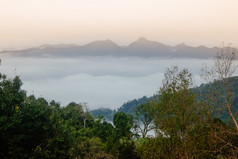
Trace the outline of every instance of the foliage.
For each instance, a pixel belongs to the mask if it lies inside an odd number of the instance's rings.
[[[21,110],[23,106],[24,99],[26,95],[25,91],[21,90],[20,86],[21,87],[22,83],[19,77],[17,76],[13,79],[7,79],[6,75],[4,75],[0,74],[0,144],[0,158],[8,158],[16,152],[17,150],[13,148],[14,146],[15,145],[19,143],[21,139],[21,137],[19,129],[21,121]]]
[[[133,119],[132,115],[128,114],[126,114],[123,112],[118,112],[114,114],[113,123],[115,127],[115,139],[120,139],[120,137],[127,137],[128,139],[132,137],[132,132],[130,131],[133,125]]]
[[[206,114],[202,114],[205,112],[202,108],[203,108],[201,103],[196,102],[195,98],[195,94],[191,91],[192,81],[191,75],[186,68],[181,71],[179,71],[178,67],[173,67],[172,69],[168,69],[165,74],[165,78],[163,82],[163,85],[160,89],[158,97],[158,102],[155,102],[155,110],[154,112],[155,124],[159,130],[157,132],[159,136],[161,144],[166,143],[168,143],[162,147],[168,146],[164,152],[163,148],[161,153],[168,155],[173,152],[173,158],[191,158],[196,151],[193,143],[197,141],[195,137],[199,131],[195,131],[197,128],[205,126],[203,124],[207,119]]]
[[[92,139],[85,137],[78,137],[74,143],[73,147],[70,150],[70,154],[72,158],[76,158],[93,159],[103,158],[106,159],[113,159],[114,157],[110,154],[106,152],[103,144],[100,140],[100,138],[90,138]]]
[[[97,119],[99,120],[96,120],[92,129],[93,136],[99,137],[103,142],[106,142],[109,137],[114,133],[114,128],[111,123],[109,123],[105,121],[101,122],[101,119]]]
[[[178,135],[182,135],[183,138],[187,135],[187,131],[193,127],[197,112],[196,107],[195,100],[195,96],[189,89],[191,86],[191,74],[185,69],[180,72],[176,66],[170,70],[169,68],[165,75],[165,79],[163,82],[163,86],[159,92],[159,102],[155,104],[155,123],[161,131],[162,131],[167,135],[171,136]]]

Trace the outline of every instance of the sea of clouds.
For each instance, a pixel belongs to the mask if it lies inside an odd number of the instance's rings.
[[[188,68],[193,75],[194,85],[197,86],[203,82],[200,76],[201,68],[204,63],[208,64],[208,66],[212,63],[212,59],[194,59],[184,58],[174,59],[127,57],[111,57],[107,56],[97,57],[92,56],[90,57],[66,58],[47,58],[25,57],[16,57],[5,54],[1,54],[1,61],[0,72],[6,74],[11,78],[18,74],[23,82],[23,89],[27,90],[28,95],[33,94],[38,97],[43,97],[49,101],[54,99],[59,102],[64,106],[73,101],[78,103],[83,102],[87,102],[90,109],[102,107],[110,108],[114,109],[120,107],[124,102],[145,96],[151,96],[159,90],[166,69],[176,65],[180,68]]]

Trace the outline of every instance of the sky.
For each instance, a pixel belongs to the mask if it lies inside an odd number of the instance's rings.
[[[10,49],[23,48],[45,44],[56,44],[60,43],[71,44],[84,44],[96,40],[110,39],[120,45],[127,45],[132,42],[141,37],[171,45],[175,45],[182,42],[194,46],[202,45],[211,46],[215,46],[224,41],[238,47],[238,8],[238,0],[0,0],[0,49]]]

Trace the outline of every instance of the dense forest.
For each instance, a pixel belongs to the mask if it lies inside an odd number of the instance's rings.
[[[113,121],[108,123],[102,116],[93,117],[95,111],[89,112],[88,106],[84,103],[78,103],[72,102],[65,106],[61,106],[59,102],[53,101],[47,102],[43,97],[37,98],[33,95],[27,96],[26,91],[21,89],[22,83],[21,79],[17,76],[12,79],[7,78],[5,74],[0,74],[0,158],[4,159],[27,158],[70,158],[85,159],[89,158],[94,159],[139,159],[176,158],[180,159],[197,158],[238,158],[238,153],[237,94],[238,77],[232,77],[233,52],[231,55],[222,57],[218,55],[215,60],[221,61],[215,67],[213,75],[214,79],[208,83],[192,89],[192,74],[186,69],[181,70],[176,66],[168,69],[165,73],[162,85],[155,96],[151,98],[144,97],[138,100],[133,100],[129,102],[132,106],[128,108],[128,103],[125,103],[121,108],[116,111],[108,109],[100,109],[105,114],[110,114],[106,119]],[[155,130],[155,136],[147,135],[150,130]],[[223,63],[231,62],[231,65],[223,65]]]

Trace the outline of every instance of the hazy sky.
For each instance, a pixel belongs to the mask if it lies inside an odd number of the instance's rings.
[[[96,40],[110,39],[121,45],[125,45],[141,37],[145,37],[151,40],[155,40],[167,44],[175,44],[183,42],[192,45],[202,45],[214,46],[223,41],[228,42],[232,42],[234,46],[238,47],[238,0],[0,0],[0,49],[26,47],[49,43],[53,44],[60,43],[69,43],[84,44]]]

